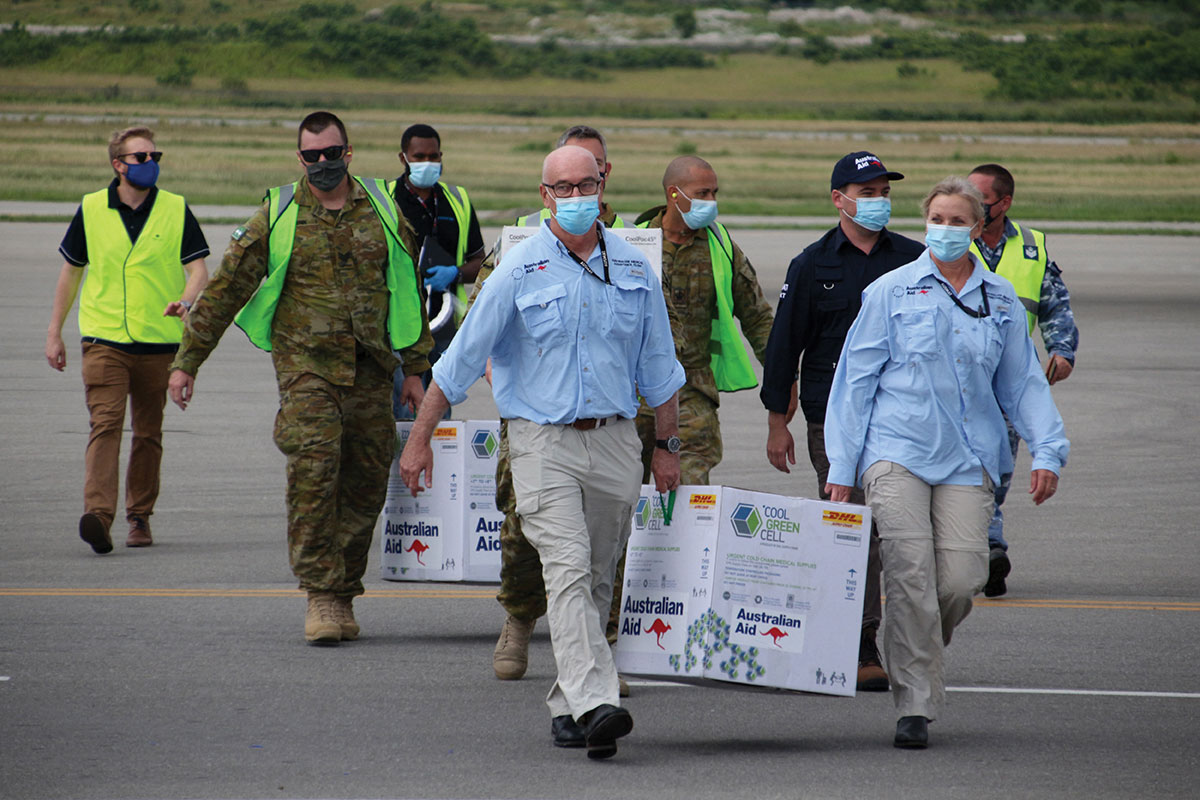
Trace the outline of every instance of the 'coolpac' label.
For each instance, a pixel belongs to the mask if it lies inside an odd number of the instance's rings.
[[[792,613],[782,613],[738,606],[734,606],[732,617],[728,621],[730,625],[730,640],[748,647],[757,647],[761,652],[780,651],[796,654],[803,652],[806,624],[804,615]]]

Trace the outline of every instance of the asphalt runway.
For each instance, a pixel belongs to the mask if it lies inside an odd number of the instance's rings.
[[[364,638],[334,649],[308,648],[301,639],[304,605],[288,569],[284,542],[283,459],[269,438],[277,400],[270,360],[233,331],[200,372],[193,406],[167,411],[162,493],[153,523],[156,546],[96,557],[77,535],[87,418],[79,372],[75,314],[66,325],[67,373],[52,372],[41,355],[64,223],[2,223],[0,229],[0,606],[0,798],[818,798],[1192,798],[1200,794],[1200,494],[1200,266],[1195,237],[1050,235],[1050,253],[1063,266],[1083,338],[1076,373],[1054,390],[1073,446],[1059,494],[1038,509],[1023,494],[1020,473],[1006,507],[1014,567],[1006,598],[979,602],[948,650],[949,703],[926,751],[896,751],[891,697],[831,698],[637,684],[628,703],[636,722],[615,760],[599,763],[551,746],[544,703],[554,671],[546,625],[538,626],[526,679],[502,684],[492,676],[490,657],[504,615],[489,586],[384,582],[374,560],[358,610]],[[719,483],[815,497],[815,481],[805,453],[789,476],[765,462],[765,414],[754,391],[726,397],[722,407],[725,461],[713,474]],[[734,231],[773,298],[789,259],[820,231]],[[486,387],[480,383],[455,416],[484,419],[495,414]],[[205,226],[214,250],[222,250],[231,226]]]

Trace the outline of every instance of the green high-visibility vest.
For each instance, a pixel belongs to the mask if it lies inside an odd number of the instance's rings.
[[[745,349],[740,331],[734,320],[732,289],[733,263],[733,248],[731,239],[725,226],[717,221],[706,229],[707,234],[717,302],[717,316],[713,318],[709,344],[710,364],[718,391],[733,392],[756,387],[758,382]],[[638,225],[643,228],[649,227],[650,219]]]
[[[122,343],[180,343],[183,323],[177,316],[163,317],[163,309],[171,302],[179,299],[187,282],[180,260],[186,205],[183,197],[160,189],[136,242],[132,242],[118,210],[108,206],[108,188],[83,196],[81,206],[89,262],[87,276],[81,292],[78,317],[81,335]]]
[[[458,235],[456,247],[456,266],[461,268],[465,260],[472,206],[469,196],[465,188],[445,182],[439,181],[437,185],[441,187],[450,206],[458,228]],[[455,319],[456,325],[461,323],[469,303],[469,296],[463,283],[458,281],[456,291],[457,303],[455,307]],[[399,178],[387,182],[388,195],[394,197]]]
[[[1015,246],[1015,239],[1007,240],[995,272],[1009,280],[1013,285],[1019,298],[1027,313],[1028,330],[1031,335],[1036,328],[1042,285],[1048,261],[1042,232],[1020,226],[1013,220],[1013,225],[1022,242],[1020,247]],[[971,245],[971,252],[986,264],[974,240]]]
[[[517,218],[515,225],[522,227],[535,227],[539,226],[547,219],[551,218],[551,213],[550,209],[544,207],[536,214],[530,214]],[[625,228],[625,222],[619,215],[615,217],[612,228]]]
[[[299,209],[293,198],[299,182],[267,190],[269,227],[267,275],[256,292],[236,316],[234,321],[258,348],[271,351],[271,326],[285,280],[287,268],[291,258]],[[416,342],[421,332],[421,308],[412,258],[405,248],[398,229],[399,212],[382,179],[363,179],[352,176],[363,188],[384,229],[388,247],[389,262],[386,277],[389,298],[387,324],[391,350],[400,350]]]

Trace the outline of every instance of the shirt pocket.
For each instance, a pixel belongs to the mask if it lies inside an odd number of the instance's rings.
[[[566,287],[562,284],[555,284],[519,295],[515,301],[521,321],[528,335],[537,341],[547,341],[552,339],[565,337],[562,303],[566,295]]]
[[[649,288],[644,285],[618,279],[609,286],[606,293],[609,301],[609,312],[601,327],[605,335],[623,339],[628,339],[640,332],[645,298]]]
[[[1013,324],[1010,316],[994,314],[980,321],[983,329],[983,346],[977,360],[989,375],[994,373],[998,366],[1003,352],[1008,324]]]
[[[941,344],[938,338],[937,327],[937,319],[938,313],[936,307],[906,308],[894,312],[893,319],[898,329],[899,334],[896,338],[902,349],[903,361],[916,361],[931,360],[937,358],[941,351]]]

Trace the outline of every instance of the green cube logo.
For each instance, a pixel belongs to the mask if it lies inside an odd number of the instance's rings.
[[[642,530],[646,529],[652,515],[652,505],[649,498],[645,497],[639,497],[634,516],[634,524],[637,529]]]
[[[496,438],[491,430],[484,429],[476,432],[472,438],[471,446],[476,456],[481,459],[489,458],[494,454],[497,448],[497,442]]]
[[[762,518],[760,512],[754,505],[746,503],[739,503],[732,512],[730,519],[734,529],[735,535],[745,538],[754,538],[762,526]]]

